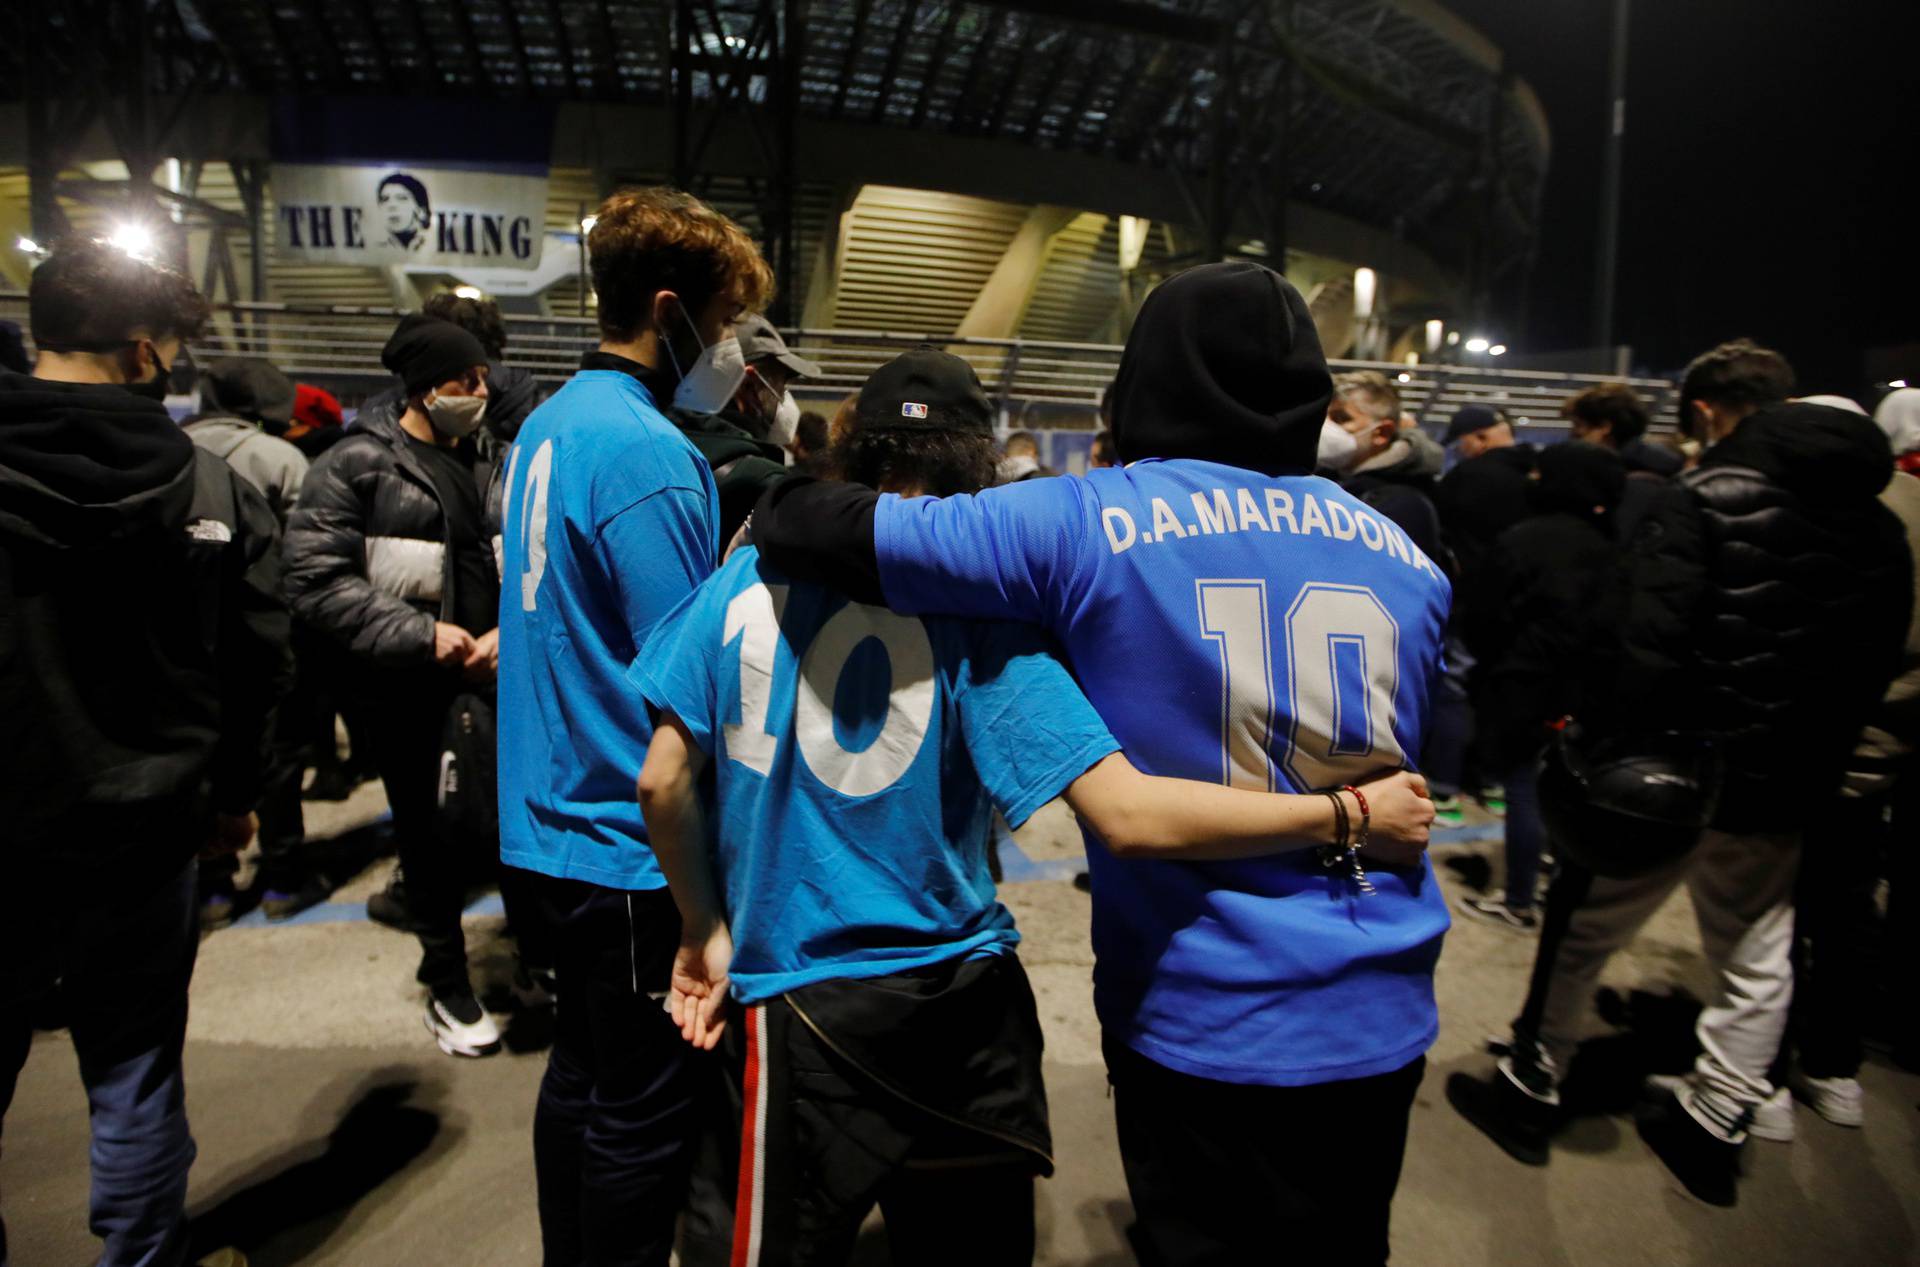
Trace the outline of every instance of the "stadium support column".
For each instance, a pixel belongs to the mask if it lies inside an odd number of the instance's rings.
[[[1610,353],[1614,347],[1614,313],[1626,100],[1625,99],[1629,0],[1613,0],[1608,98],[1607,135],[1600,202],[1600,229],[1596,252],[1591,344]]]
[[[695,49],[693,0],[677,0],[674,11],[671,58],[673,158],[672,181],[675,188],[691,190],[694,184],[692,133],[692,66]]]
[[[1281,61],[1268,118],[1269,143],[1266,154],[1264,175],[1267,192],[1265,203],[1266,219],[1263,229],[1268,265],[1285,276],[1289,233],[1287,212],[1291,182],[1290,148],[1295,72],[1295,54],[1292,0],[1280,0],[1274,16],[1279,28]]]
[[[1232,23],[1225,23],[1216,47],[1214,89],[1208,111],[1209,136],[1208,194],[1205,248],[1209,260],[1224,260],[1227,256],[1234,211],[1233,205],[1230,156],[1234,149],[1232,132],[1236,105],[1236,32]]]
[[[783,11],[774,57],[773,79],[769,87],[776,90],[770,137],[774,151],[773,176],[765,196],[766,212],[764,226],[778,287],[768,316],[778,325],[790,324],[795,311],[794,290],[798,280],[794,207],[797,178],[796,150],[800,71],[805,39],[805,5],[802,0],[783,0]]]

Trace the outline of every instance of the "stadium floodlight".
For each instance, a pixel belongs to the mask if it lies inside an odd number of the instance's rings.
[[[1460,341],[1460,335],[1458,331],[1447,331],[1445,341],[1448,346],[1457,345]]]
[[[30,237],[20,236],[16,242],[17,249],[30,255],[39,255],[44,253],[42,247]]]
[[[1506,345],[1497,343],[1492,345],[1488,349],[1489,355],[1497,357],[1505,354],[1508,350]]]
[[[1904,379],[1896,379],[1889,382],[1888,387],[1896,389],[1908,387],[1908,381]]]
[[[457,298],[477,301],[484,298],[484,293],[480,288],[470,285],[462,285],[456,287],[453,292]]]
[[[1402,372],[1397,375],[1397,381],[1403,384],[1412,382],[1412,378],[1411,374],[1406,372]]]
[[[580,231],[583,235],[591,232],[597,223],[597,216],[593,215],[588,215],[581,220],[579,224]]]
[[[1475,336],[1466,340],[1464,347],[1467,352],[1477,354],[1487,352],[1491,346],[1489,340],[1480,336]]]
[[[142,259],[150,258],[153,250],[153,234],[146,226],[133,222],[126,222],[115,225],[107,240],[110,245],[135,258]]]

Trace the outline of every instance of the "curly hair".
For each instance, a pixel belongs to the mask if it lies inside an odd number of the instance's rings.
[[[1566,399],[1561,406],[1562,416],[1591,428],[1605,423],[1610,426],[1610,438],[1615,445],[1623,445],[1643,435],[1649,424],[1649,415],[1638,395],[1626,384],[1610,383],[1590,387]]]
[[[104,351],[137,337],[192,339],[200,333],[211,313],[211,306],[185,275],[160,263],[138,258],[104,241],[71,237],[57,244],[50,257],[34,269],[29,288],[29,323],[36,344],[53,351]]]
[[[664,289],[675,293],[696,313],[718,295],[727,296],[749,312],[763,309],[774,296],[774,276],[755,244],[737,224],[690,194],[665,187],[617,191],[601,204],[587,240],[592,281],[597,296],[599,328],[608,339],[630,340],[649,325],[654,296]]]
[[[496,301],[464,298],[448,290],[431,295],[422,306],[426,315],[445,320],[465,330],[478,340],[491,359],[503,360],[507,341],[506,328]]]
[[[829,453],[828,465],[840,479],[878,489],[889,481],[917,487],[925,494],[942,497],[979,491],[992,483],[997,470],[998,456],[992,435],[954,430],[847,430]]]

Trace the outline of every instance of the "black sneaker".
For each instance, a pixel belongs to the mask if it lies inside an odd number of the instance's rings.
[[[201,894],[198,909],[199,926],[204,933],[227,928],[236,917],[237,905],[236,897],[232,889],[214,889]]]
[[[1462,1072],[1450,1075],[1446,1087],[1447,1100],[1463,1117],[1515,1159],[1530,1166],[1545,1166],[1549,1160],[1551,1139],[1559,1124],[1559,1106],[1556,1102],[1539,1099],[1523,1090],[1507,1073],[1497,1068],[1490,1078],[1480,1080]]]
[[[397,871],[385,890],[370,897],[366,906],[368,917],[375,922],[402,932],[416,932],[417,923],[408,906],[402,873]]]
[[[1516,910],[1507,903],[1504,892],[1493,896],[1483,898],[1464,893],[1456,899],[1456,906],[1462,914],[1478,922],[1486,923],[1516,933],[1533,934],[1539,931],[1539,918],[1535,909]]]
[[[1636,1126],[1640,1136],[1684,1189],[1702,1203],[1725,1208],[1736,1206],[1738,1169],[1741,1146],[1719,1139],[1696,1121],[1671,1093],[1662,1100],[1636,1113]]]
[[[293,886],[274,885],[267,888],[260,903],[266,918],[274,922],[282,921],[293,917],[326,901],[333,891],[325,877],[315,874],[308,876],[303,883]]]
[[[424,1022],[440,1049],[448,1055],[472,1058],[488,1056],[501,1050],[502,1037],[497,1025],[479,1004],[469,986],[446,992],[429,994]]]
[[[303,794],[303,800],[338,802],[347,799],[353,792],[361,781],[344,766],[334,765],[316,770],[312,781]]]

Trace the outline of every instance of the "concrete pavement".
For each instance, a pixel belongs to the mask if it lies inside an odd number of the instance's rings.
[[[358,904],[384,881],[389,862],[372,865],[312,918],[295,925],[240,924],[202,943],[186,1059],[190,1111],[201,1154],[191,1184],[191,1209],[211,1236],[244,1249],[257,1267],[289,1264],[514,1265],[539,1261],[529,1142],[535,1093],[545,1057],[536,1052],[463,1063],[440,1055],[425,1034],[412,981],[413,942],[360,918]],[[1518,1166],[1458,1118],[1443,1100],[1445,1074],[1489,1067],[1481,1042],[1508,1022],[1524,989],[1533,940],[1461,920],[1450,935],[1438,978],[1443,1027],[1415,1108],[1394,1229],[1395,1263],[1423,1267],[1487,1264],[1877,1265],[1919,1262],[1920,1081],[1873,1056],[1865,1073],[1869,1118],[1863,1131],[1840,1130],[1801,1109],[1795,1144],[1753,1143],[1738,1209],[1713,1211],[1677,1193],[1621,1115],[1586,1116],[1573,1126],[1545,1170]],[[1116,1151],[1089,996],[1088,899],[1068,883],[1075,846],[1069,816],[1055,805],[1023,831],[1004,892],[1027,939],[1023,951],[1046,1028],[1058,1175],[1040,1187],[1041,1263],[1123,1265],[1130,1209]],[[64,1034],[38,1037],[5,1125],[0,1194],[16,1267],[90,1262],[98,1247],[86,1231],[86,1108]],[[1639,944],[1611,967],[1607,983],[1625,988],[1706,990],[1685,894],[1663,909]],[[482,904],[468,919],[483,992],[503,986],[510,963],[496,907]],[[362,827],[382,812],[375,783],[341,806],[309,805],[316,836]],[[1496,841],[1480,838],[1436,847],[1444,884],[1459,890],[1447,858],[1497,855]],[[862,1261],[886,1262],[882,1229],[863,1240]],[[1630,1048],[1595,1015],[1594,1036]]]

